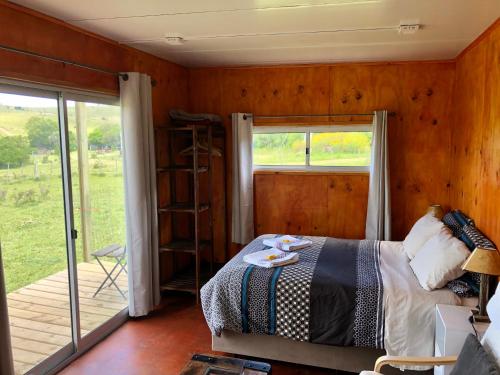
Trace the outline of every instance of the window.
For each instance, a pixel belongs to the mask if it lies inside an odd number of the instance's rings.
[[[326,170],[367,171],[370,165],[372,133],[371,125],[354,125],[350,126],[321,126],[299,127],[271,126],[259,126],[253,128],[253,161],[255,169],[275,169]]]

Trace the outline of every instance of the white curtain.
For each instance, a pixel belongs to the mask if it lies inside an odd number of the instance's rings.
[[[253,206],[253,167],[252,144],[252,129],[253,123],[251,114],[237,113],[232,113],[232,160],[233,164],[232,177],[232,242],[240,244],[248,244],[254,237]]]
[[[120,77],[120,96],[122,120],[126,205],[127,243],[129,294],[129,316],[142,316],[148,314],[160,301],[159,272],[158,229],[156,209],[157,200],[154,141],[153,126],[151,80],[149,76],[137,73],[127,73],[128,79]]]
[[[14,373],[11,344],[11,337],[10,333],[6,294],[6,290],[3,269],[1,245],[0,243],[0,374],[5,375],[13,375]]]
[[[391,213],[390,190],[389,160],[388,149],[387,111],[375,111],[373,121],[373,128],[371,162],[369,185],[368,203],[366,225],[366,239],[391,240]]]

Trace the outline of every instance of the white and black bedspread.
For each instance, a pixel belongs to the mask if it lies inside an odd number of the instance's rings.
[[[269,269],[257,267],[243,262],[243,255],[265,249],[262,240],[265,236],[261,236],[248,245],[219,271],[201,290],[201,301],[206,320],[213,334],[218,336],[224,330],[246,333],[276,335],[296,340],[329,345],[384,348],[384,290],[380,265],[380,241],[350,240],[319,237],[304,237],[313,241],[313,246],[299,251],[299,261],[292,265]]]

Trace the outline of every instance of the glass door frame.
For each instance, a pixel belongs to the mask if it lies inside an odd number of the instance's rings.
[[[27,374],[55,374],[106,337],[124,323],[128,318],[128,306],[91,332],[82,337],[80,327],[80,317],[76,249],[75,241],[77,237],[74,221],[69,139],[67,101],[88,101],[93,103],[119,105],[119,97],[105,94],[38,84],[15,80],[0,78],[0,92],[5,93],[46,98],[56,99],[58,103],[58,120],[60,144],[65,224],[65,236],[66,240],[70,310],[71,314],[72,342],[68,344],[58,351],[32,368]]]

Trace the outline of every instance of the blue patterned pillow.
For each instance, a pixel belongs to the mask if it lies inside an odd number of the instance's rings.
[[[455,237],[460,238],[463,232],[463,228],[468,225],[471,226],[475,226],[474,221],[459,210],[455,210],[449,212],[445,214],[442,220],[449,228],[452,232]]]
[[[442,220],[448,227],[452,231],[453,235],[465,243],[468,248],[472,251],[479,246],[489,248],[496,248],[494,244],[481,232],[475,227],[474,221],[459,210],[455,210],[447,213]],[[458,279],[452,281],[447,284],[447,287],[456,293],[459,297],[469,297],[479,295],[480,274],[468,272]]]
[[[479,291],[480,275],[476,273],[469,273],[471,272],[465,274],[459,278],[455,280],[450,281],[447,285],[447,287],[460,297],[471,297],[479,295]]]
[[[461,235],[459,237],[468,247],[472,251],[477,247],[483,247],[492,249],[496,249],[495,245],[480,231],[476,227],[468,225],[463,226]]]
[[[443,216],[442,220],[445,225],[452,231],[453,235],[457,238],[459,238],[462,233],[463,232],[462,227],[455,217],[452,211],[450,211]]]

